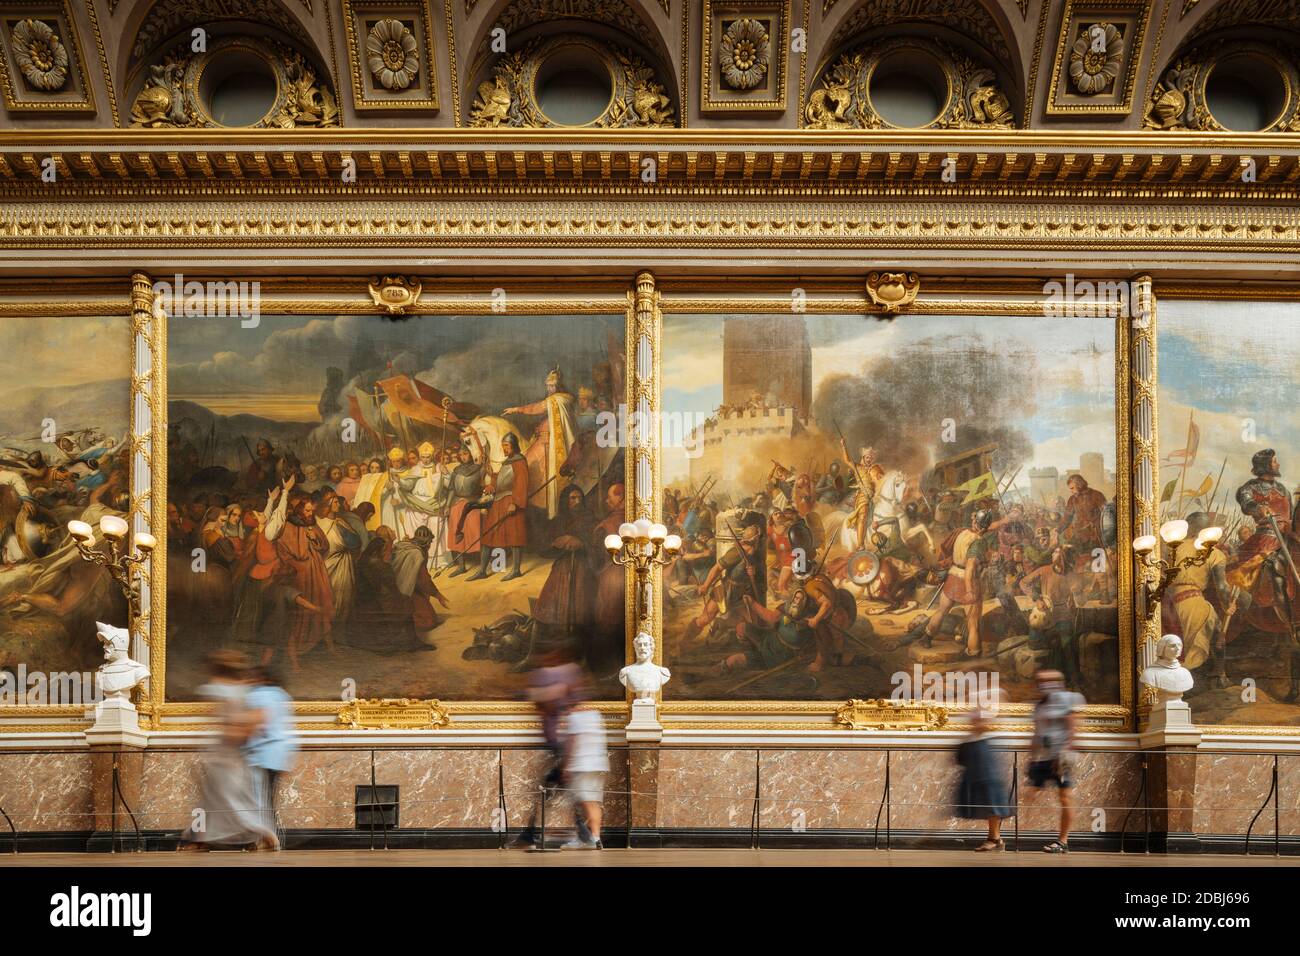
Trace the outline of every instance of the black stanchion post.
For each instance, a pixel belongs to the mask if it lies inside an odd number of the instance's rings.
[[[1014,820],[1013,852],[1019,853],[1019,826],[1020,822],[1019,811],[1019,778],[1018,763],[1019,751],[1013,751],[1013,769],[1012,796]]]
[[[498,810],[500,815],[498,843],[498,849],[504,849],[506,845],[508,836],[508,817],[504,784],[503,750],[499,747],[498,752]]]

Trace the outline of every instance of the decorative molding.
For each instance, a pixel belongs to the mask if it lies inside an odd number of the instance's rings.
[[[700,52],[700,108],[703,113],[782,111],[786,109],[788,81],[788,54],[790,43],[791,0],[704,0]],[[727,80],[723,63],[728,45],[741,33],[764,37],[761,51],[763,68],[761,77],[756,69],[738,85]]]
[[[193,0],[158,0],[151,7],[134,35],[130,63],[132,74],[143,59],[156,60],[162,46],[180,31],[187,30],[197,16]],[[261,0],[216,0],[215,8],[206,20],[244,20],[270,27],[279,31],[306,50],[314,49],[314,45],[295,17],[277,3],[268,3]]]
[[[1143,119],[1143,128],[1151,130],[1192,130],[1223,132],[1228,131],[1213,115],[1207,102],[1206,82],[1220,60],[1242,55],[1252,55],[1268,60],[1279,73],[1284,96],[1279,112],[1262,131],[1300,132],[1300,56],[1292,48],[1252,41],[1218,41],[1192,50],[1180,56],[1162,72],[1149,101]]]
[[[445,728],[451,725],[451,719],[445,707],[437,700],[386,699],[355,699],[344,704],[338,711],[335,722],[346,729],[411,730],[424,730]]]
[[[861,47],[845,53],[821,75],[821,86],[812,91],[803,107],[805,128],[821,130],[878,129],[892,127],[872,106],[869,87],[874,70],[886,58],[899,53],[918,53],[938,63],[946,80],[947,92],[939,113],[924,129],[1006,129],[1016,125],[1009,100],[999,87],[993,70],[978,63],[948,44],[915,37],[902,37]]]
[[[53,0],[49,2],[24,3],[0,8],[0,89],[5,109],[15,113],[61,114],[95,113],[97,109],[82,44],[68,0]],[[28,46],[39,47],[38,57],[29,60],[21,55],[20,43],[26,37]]]
[[[1046,109],[1048,115],[1078,114],[1119,115],[1132,113],[1138,68],[1143,58],[1152,5],[1145,0],[1065,0]],[[1087,89],[1095,62],[1113,76],[1111,82],[1101,89]],[[1104,42],[1104,52],[1096,53],[1092,48],[1094,41]],[[1091,34],[1094,27],[1102,31],[1097,38]]]
[[[908,307],[915,301],[920,289],[920,279],[916,273],[894,272],[873,272],[868,275],[865,286],[868,296],[874,304],[886,313],[896,313]]]
[[[325,128],[339,126],[339,114],[336,97],[328,84],[318,81],[315,69],[302,53],[276,41],[240,36],[218,38],[204,53],[190,54],[188,44],[182,43],[163,56],[160,62],[149,65],[144,88],[137,95],[131,109],[131,126],[149,128],[201,127],[227,129],[213,115],[200,93],[204,71],[213,61],[233,52],[261,58],[274,75],[278,92],[263,117],[246,128],[262,129]]]
[[[122,127],[115,86],[110,70],[105,49],[98,18],[95,8],[95,0],[84,0],[88,17],[91,23],[96,50],[109,101],[111,115],[114,127]],[[110,14],[114,5],[110,2]]]
[[[544,64],[550,57],[578,50],[595,57],[609,73],[611,98],[601,114],[580,128],[652,128],[674,126],[674,108],[663,84],[657,81],[654,71],[634,52],[579,34],[542,37],[530,42],[516,52],[503,54],[492,68],[492,78],[481,83],[471,110],[469,126],[481,128],[518,127],[534,129],[563,127],[546,115],[536,97],[537,77]]]
[[[981,48],[992,62],[1011,64],[1012,56],[1002,30],[981,0],[871,0],[858,3],[841,22],[824,49],[833,53],[869,31],[879,28],[891,28],[881,36],[895,36],[900,25],[921,23],[940,24]]]
[[[368,290],[376,306],[383,308],[390,315],[405,315],[408,309],[414,308],[418,303],[422,290],[422,283],[415,277],[392,276],[381,279],[377,276],[371,278]]]
[[[360,112],[380,110],[422,110],[434,112],[439,109],[437,65],[429,0],[342,0],[354,106]],[[383,24],[396,24],[401,33],[399,41],[413,47],[404,62],[415,61],[414,71],[406,75],[408,83],[388,88],[370,67],[369,43]]]
[[[851,730],[923,731],[944,729],[948,722],[948,711],[945,707],[908,701],[851,699],[836,710],[833,719],[837,726]]]

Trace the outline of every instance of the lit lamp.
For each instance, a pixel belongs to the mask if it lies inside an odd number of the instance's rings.
[[[1215,544],[1223,537],[1222,527],[1208,527],[1201,530],[1193,541],[1193,551],[1180,559],[1172,560],[1172,554],[1187,538],[1189,530],[1187,521],[1179,519],[1166,522],[1159,528],[1159,536],[1148,534],[1134,538],[1132,546],[1137,556],[1141,571],[1140,579],[1148,593],[1148,619],[1158,624],[1158,610],[1166,587],[1184,568],[1206,564]],[[1161,542],[1171,550],[1171,560],[1166,560],[1160,556]]]
[[[668,533],[666,526],[642,517],[633,522],[626,522],[621,525],[618,534],[611,534],[606,537],[604,544],[615,564],[634,569],[637,580],[637,596],[636,619],[638,623],[648,621],[650,604],[649,579],[651,569],[656,566],[665,566],[673,561],[681,550],[682,542],[680,536]]]
[[[117,583],[133,609],[137,611],[138,598],[132,584],[132,569],[147,560],[157,545],[157,538],[146,532],[135,533],[130,549],[127,544],[129,525],[122,517],[106,514],[100,520],[98,528],[103,542],[97,542],[95,530],[89,523],[79,520],[69,521],[67,528],[83,559],[106,568]]]
[[[1198,532],[1193,542],[1192,550],[1181,558],[1175,557],[1179,546],[1188,540],[1189,528],[1187,520],[1176,519],[1164,523],[1159,529],[1158,535],[1146,534],[1134,539],[1132,545],[1137,559],[1140,582],[1146,590],[1147,599],[1143,638],[1144,651],[1149,654],[1160,634],[1160,619],[1163,596],[1170,583],[1186,568],[1203,565],[1209,560],[1215,545],[1223,536],[1222,527],[1207,527]],[[1167,560],[1161,556],[1162,544],[1169,548],[1170,556]],[[1152,662],[1144,659],[1143,668]]]

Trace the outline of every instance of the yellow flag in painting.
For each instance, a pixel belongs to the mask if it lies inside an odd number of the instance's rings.
[[[966,493],[963,504],[982,498],[996,496],[997,492],[997,483],[990,472],[986,472],[956,487],[953,491]]]
[[[1182,493],[1182,497],[1189,497],[1193,498],[1202,496],[1208,493],[1213,487],[1213,482],[1211,476],[1207,474],[1199,487],[1195,489],[1184,489]]]

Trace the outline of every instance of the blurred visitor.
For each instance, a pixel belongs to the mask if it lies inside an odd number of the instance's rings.
[[[996,710],[980,702],[969,716],[969,737],[958,746],[957,762],[963,769],[957,797],[956,815],[962,819],[981,819],[986,821],[988,829],[985,841],[976,848],[977,852],[1001,851],[1005,845],[1000,835],[1002,820],[1015,815],[1007,796],[1003,762],[992,748],[990,741],[989,723]]]
[[[214,847],[246,847],[251,845],[258,849],[279,850],[279,841],[260,804],[254,771],[247,759],[246,746],[263,722],[263,713],[248,704],[248,695],[252,687],[252,677],[246,658],[238,652],[220,650],[209,657],[210,680],[199,689],[201,695],[216,702],[218,720],[221,727],[217,741],[205,759],[199,801],[194,811],[192,825],[182,833],[178,850],[205,850]]]
[[[563,772],[565,785],[575,805],[575,816],[579,825],[577,837],[561,847],[567,850],[602,850],[601,833],[605,777],[610,767],[604,722],[598,711],[585,707],[576,707],[567,714],[563,724],[564,748]]]
[[[571,648],[559,643],[534,649],[538,665],[529,675],[527,695],[539,711],[546,748],[546,764],[538,787],[544,791],[542,799],[561,785],[563,768],[563,751],[560,731],[565,717],[577,702],[584,698],[586,681],[581,667],[573,662]],[[525,827],[510,845],[516,848],[537,848],[536,819],[542,807],[535,805]]]
[[[1061,809],[1058,839],[1043,847],[1045,853],[1069,853],[1068,841],[1073,812],[1072,789],[1074,785],[1073,777],[1075,714],[1086,702],[1082,695],[1066,689],[1063,673],[1055,670],[1040,670],[1035,676],[1040,697],[1034,708],[1034,732],[1028,776],[1032,787],[1042,789],[1050,782],[1057,786]]]
[[[270,828],[278,833],[276,814],[277,784],[282,774],[292,769],[298,749],[294,733],[292,698],[283,687],[277,671],[270,664],[254,668],[254,681],[246,699],[249,707],[261,713],[261,722],[250,737],[245,748],[246,757],[254,772],[254,779],[260,802]]]

